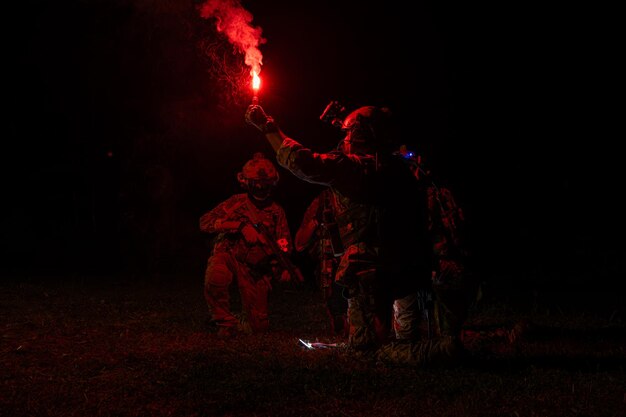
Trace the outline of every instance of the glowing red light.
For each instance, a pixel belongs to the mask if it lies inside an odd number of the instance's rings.
[[[261,81],[256,71],[252,71],[252,87],[255,92],[255,93],[259,91]]]

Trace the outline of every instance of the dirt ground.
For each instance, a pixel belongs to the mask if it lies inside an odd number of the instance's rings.
[[[275,286],[271,296],[271,332],[263,336],[241,336],[231,339],[218,338],[208,319],[200,280],[171,278],[153,282],[139,282],[128,279],[80,278],[59,278],[11,280],[0,287],[0,416],[418,416],[626,416],[626,329],[622,296],[595,294],[500,297],[486,300],[475,308],[466,327],[469,335],[509,327],[522,320],[530,324],[528,332],[514,344],[494,339],[492,343],[469,346],[470,356],[458,366],[434,369],[394,367],[357,361],[340,348],[308,350],[298,340],[343,343],[330,335],[320,294],[309,286]]]

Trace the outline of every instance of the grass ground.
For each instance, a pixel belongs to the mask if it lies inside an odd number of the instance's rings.
[[[226,341],[213,334],[202,295],[202,280],[168,280],[153,284],[115,280],[56,282],[49,280],[20,280],[0,285],[0,416],[273,416],[441,416],[555,416],[626,417],[626,326],[621,296],[587,310],[571,296],[544,303],[539,297],[489,299],[476,307],[466,327],[472,331],[513,324],[522,317],[534,324],[527,337],[514,347],[499,343],[474,349],[465,363],[448,369],[417,369],[368,364],[356,361],[338,349],[308,350],[298,343],[299,338],[311,341],[340,342],[329,336],[323,305],[319,293],[312,288],[276,287],[271,296],[271,333],[260,337],[242,336]]]

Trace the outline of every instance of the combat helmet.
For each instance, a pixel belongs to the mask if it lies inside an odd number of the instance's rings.
[[[262,200],[266,199],[270,196],[273,189],[277,184],[279,179],[279,175],[273,163],[261,152],[258,152],[253,155],[253,158],[245,163],[241,172],[237,173],[237,179],[241,186],[251,194],[256,200]]]

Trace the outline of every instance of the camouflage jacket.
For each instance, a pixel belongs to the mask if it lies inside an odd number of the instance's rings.
[[[255,266],[270,263],[273,257],[271,247],[259,241],[253,244],[246,241],[240,231],[220,227],[223,223],[232,221],[253,224],[257,218],[271,236],[267,236],[277,242],[280,247],[285,249],[286,253],[291,254],[293,247],[287,220],[283,208],[275,202],[263,208],[257,208],[249,199],[247,193],[241,193],[233,196],[224,201],[210,211],[200,217],[200,230],[207,233],[216,234],[213,245],[212,253],[223,252],[228,252],[233,254],[237,260],[251,266]],[[257,211],[252,215],[250,209]]]
[[[463,237],[464,215],[462,210],[457,204],[449,189],[442,187],[437,187],[432,185],[428,187],[429,229],[432,233],[433,245],[433,249],[436,256],[443,257],[459,258],[466,255],[464,245]]]
[[[349,262],[350,255],[356,253],[370,253],[375,263],[389,270],[395,270],[400,275],[411,269],[431,271],[431,258],[432,248],[426,231],[426,203],[424,193],[420,193],[416,179],[401,160],[385,159],[382,163],[373,155],[344,154],[338,151],[326,153],[316,153],[291,139],[286,138],[277,152],[277,160],[279,164],[307,182],[329,186],[333,194],[336,211],[335,215],[346,251],[341,262]]]
[[[330,221],[334,221],[334,214],[336,210],[334,202],[334,197],[330,189],[325,189],[319,195],[315,197],[306,210],[299,228],[296,233],[294,240],[295,249],[299,252],[307,251],[310,257],[316,260],[315,269],[316,277],[321,288],[329,288],[334,280],[335,272],[339,263],[339,258],[335,256],[329,232],[325,226],[325,222]]]
[[[322,154],[313,152],[292,139],[286,138],[277,153],[277,160],[279,164],[290,171],[299,178],[311,183],[329,186],[334,196],[336,221],[339,225],[343,243],[347,246],[366,239],[369,230],[371,215],[371,210],[374,204],[374,185],[376,169],[375,157],[371,155],[347,155],[337,151]]]
[[[330,189],[325,189],[319,195],[315,197],[306,210],[299,228],[296,233],[294,240],[295,249],[299,252],[308,250],[310,256],[314,257],[318,255],[321,250],[328,246],[329,242],[324,242],[330,239],[329,238],[323,227],[324,221],[325,211],[331,211],[333,218],[337,210],[334,197]]]
[[[470,256],[467,245],[465,233],[465,218],[462,210],[457,204],[450,190],[444,187],[438,187],[434,184],[430,184],[427,189],[428,196],[429,220],[428,225],[433,245],[433,254],[435,259],[433,280],[435,285],[439,287],[460,288],[472,279],[471,270],[469,263]]]

